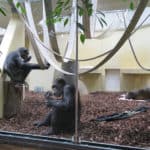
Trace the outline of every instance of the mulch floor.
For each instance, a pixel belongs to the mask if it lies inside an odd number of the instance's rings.
[[[90,121],[98,116],[108,115],[125,111],[131,110],[137,108],[141,106],[146,106],[150,107],[150,101],[141,101],[131,100],[133,101],[120,100],[118,99],[122,93],[116,92],[96,92],[88,95],[81,96],[82,107],[81,114],[79,133],[80,139],[84,140],[109,143],[125,145],[144,147],[150,147],[150,108],[147,112],[143,112],[126,119],[114,121],[105,121],[101,122],[95,121]],[[25,100],[22,102],[21,111],[15,116],[9,119],[0,119],[0,130],[17,132],[35,134],[41,135],[45,131],[49,128],[43,127],[38,128],[32,125],[36,120],[42,120],[46,114],[50,111],[46,106],[44,102],[44,93],[27,92]],[[73,135],[69,134],[62,134],[56,136],[63,137],[72,138]]]

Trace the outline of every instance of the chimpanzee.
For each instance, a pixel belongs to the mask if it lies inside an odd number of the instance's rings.
[[[53,93],[50,91],[46,92],[45,94],[45,98],[47,98],[48,100],[48,98],[52,99],[54,95],[55,98],[58,98],[62,96],[63,94],[63,89],[66,84],[65,80],[62,78],[57,78],[54,82],[52,86]]]
[[[12,82],[17,83],[24,83],[26,78],[32,69],[48,69],[50,65],[47,63],[45,67],[43,68],[40,67],[40,65],[31,63],[27,63],[30,61],[31,57],[30,55],[29,57],[29,52],[27,48],[23,47],[18,48],[17,50],[10,53],[8,55],[6,58],[4,65],[4,73],[8,73],[7,74],[10,78]]]
[[[61,89],[62,93],[63,91],[61,100],[57,100],[51,99],[52,98],[46,96],[46,100],[47,106],[52,108],[52,111],[50,112],[49,113],[44,120],[44,121],[37,123],[33,124],[37,126],[37,127],[44,126],[51,126],[51,127],[47,134],[45,135],[58,134],[61,132],[73,132],[75,128],[75,87],[72,85],[67,84],[63,84],[63,89],[62,91]],[[79,109],[78,117],[80,120],[80,99],[79,97],[78,106],[78,111]],[[59,82],[64,80],[60,78],[61,79],[57,79],[55,83],[57,83],[56,86],[57,87],[60,87]],[[58,88],[56,88],[55,91],[55,95],[59,95],[60,97],[60,91],[58,91]],[[55,87],[55,85],[52,86]],[[56,93],[58,92],[59,94]]]
[[[144,89],[140,89],[136,91],[132,91],[127,93],[125,97],[127,98],[125,99],[131,99],[144,100],[150,100],[150,88],[146,88]]]

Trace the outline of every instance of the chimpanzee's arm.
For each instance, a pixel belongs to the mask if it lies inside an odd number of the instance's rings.
[[[68,102],[70,101],[62,100],[53,100],[47,99],[47,106],[51,106],[57,108],[66,110],[67,109],[73,107],[70,105],[72,104]]]
[[[57,103],[55,104],[59,103],[61,103],[59,102],[63,100],[56,100],[52,98],[48,98],[50,99],[46,99],[46,103],[47,107],[52,107],[50,106],[56,105],[52,103]]]
[[[41,65],[30,63],[28,63],[24,61],[19,57],[17,57],[16,60],[17,65],[22,69],[30,69],[28,70],[33,69],[42,69],[40,66]],[[44,69],[48,69],[49,66],[47,65]]]

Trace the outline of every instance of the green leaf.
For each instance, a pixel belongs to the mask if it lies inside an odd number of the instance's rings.
[[[26,12],[26,11],[24,7],[22,6],[20,2],[17,2],[16,7],[21,9],[21,11],[24,15]]]
[[[62,11],[62,7],[56,7],[56,10],[55,8],[54,12],[56,16],[60,16]]]
[[[93,12],[93,7],[92,9],[93,5],[93,4],[89,2],[88,2],[84,5],[86,5],[87,13],[88,11],[88,16],[91,16]]]
[[[64,10],[67,10],[71,8],[70,4],[69,6],[65,7]]]
[[[6,14],[2,8],[0,8],[0,13],[2,13],[5,17],[6,15]]]
[[[64,22],[64,26],[66,26],[69,20],[67,17]]]
[[[83,8],[79,8],[79,16],[83,16],[84,12]]]
[[[64,6],[67,6],[69,4],[70,0],[66,0],[64,4]]]
[[[88,10],[88,16],[91,16],[93,12],[93,10],[94,9],[90,8]]]
[[[58,22],[61,22],[62,20],[62,18],[60,17],[58,17]]]
[[[57,7],[63,7],[64,3],[65,2],[61,2],[57,4]]]
[[[18,9],[21,5],[20,2],[17,2],[16,6]]]
[[[25,8],[21,6],[21,11],[24,15],[26,12]]]
[[[133,10],[134,10],[134,3],[132,2],[130,2],[130,9]]]
[[[85,34],[81,34],[80,36],[80,40],[83,44],[85,41]]]

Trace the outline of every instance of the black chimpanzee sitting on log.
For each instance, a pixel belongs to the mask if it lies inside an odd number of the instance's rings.
[[[37,126],[37,127],[44,126],[49,126],[51,127],[49,131],[46,133],[44,134],[49,135],[54,134],[58,134],[61,132],[73,132],[75,128],[75,87],[72,85],[66,84],[64,80],[60,78],[58,79],[56,79],[56,80],[53,86],[52,86],[54,90],[54,95],[60,96],[60,94],[62,94],[62,98],[59,100],[54,100],[50,95],[46,95],[46,102],[48,107],[52,107],[52,111],[50,111],[44,120],[44,121],[37,123],[33,124]],[[78,111],[79,109],[78,117],[80,120],[80,99],[79,97],[78,106]],[[61,91],[62,93],[59,92]]]
[[[29,63],[29,62],[31,58],[31,55],[30,57],[28,49],[24,48],[25,47],[21,47],[17,49],[17,50],[10,53],[8,55],[6,58],[4,65],[4,73],[8,73],[7,74],[10,78],[12,82],[17,83],[24,83],[26,78],[32,69],[48,69],[50,65],[48,64],[43,68],[39,67],[41,66],[37,64]]]

